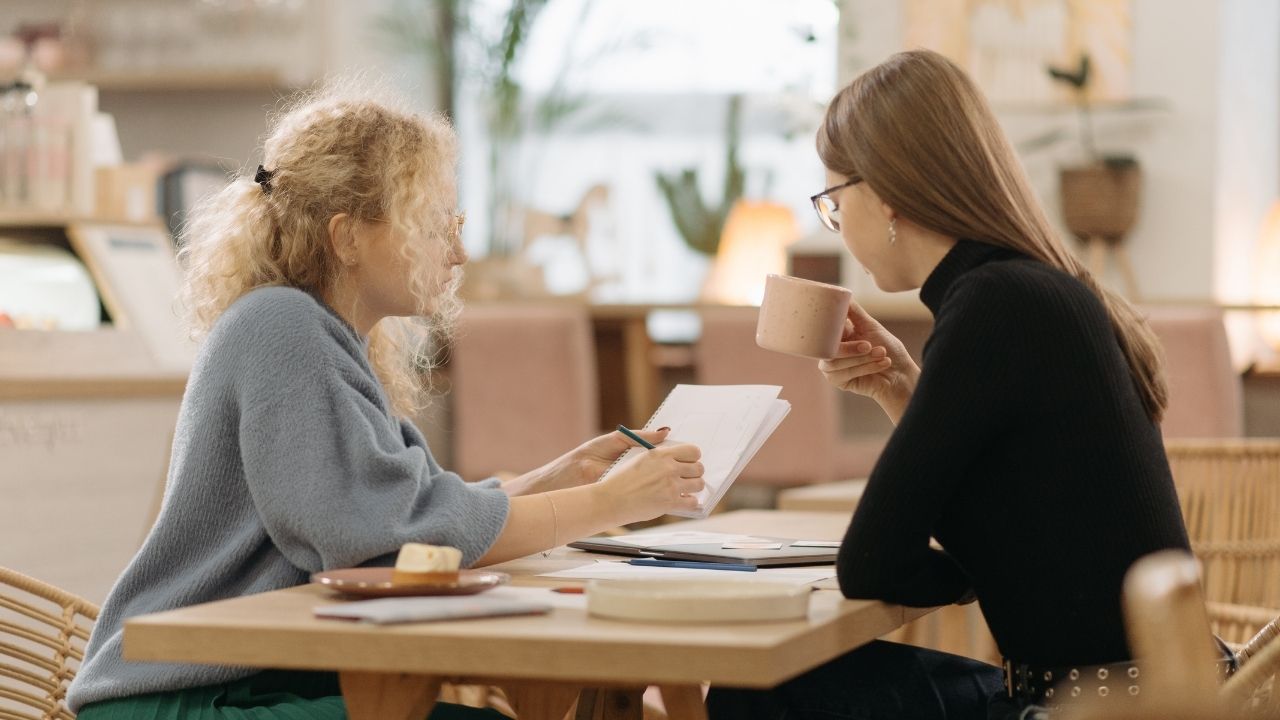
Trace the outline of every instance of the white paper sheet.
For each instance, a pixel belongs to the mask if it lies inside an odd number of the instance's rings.
[[[791,404],[778,398],[782,387],[765,385],[677,385],[643,428],[671,427],[672,431],[663,444],[692,443],[701,449],[706,488],[698,494],[699,510],[670,513],[679,516],[700,519],[708,516],[747,464],[789,412]],[[631,448],[602,477],[607,477],[620,465],[644,449]]]

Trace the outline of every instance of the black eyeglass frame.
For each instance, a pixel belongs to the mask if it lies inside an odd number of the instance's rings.
[[[838,211],[839,207],[830,193],[861,183],[863,179],[856,177],[848,181],[825,189],[809,198],[823,226],[833,232],[839,232],[840,228],[839,221],[831,217],[829,213],[825,210],[820,201],[824,198],[831,201],[834,206],[833,210]]]

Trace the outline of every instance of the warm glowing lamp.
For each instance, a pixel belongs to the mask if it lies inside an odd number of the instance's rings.
[[[739,200],[731,209],[724,226],[718,251],[702,291],[703,302],[740,305],[759,305],[763,298],[766,275],[772,273],[786,273],[786,247],[799,238],[799,229],[794,215],[787,206],[772,202]]]
[[[1255,257],[1253,299],[1257,305],[1280,306],[1280,201],[1276,201],[1272,206],[1264,222]],[[1259,330],[1265,340],[1276,353],[1280,354],[1280,311],[1259,313]]]

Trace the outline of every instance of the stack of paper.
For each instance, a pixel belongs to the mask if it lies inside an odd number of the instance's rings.
[[[741,472],[790,410],[790,403],[779,398],[780,386],[750,385],[677,385],[645,425],[645,430],[669,426],[672,430],[664,444],[691,443],[701,448],[706,488],[698,494],[699,507],[696,511],[671,513],[682,517],[703,518],[708,516]],[[607,477],[622,463],[644,449],[632,448],[601,477]]]

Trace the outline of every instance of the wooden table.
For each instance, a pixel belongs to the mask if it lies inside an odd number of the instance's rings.
[[[768,689],[884,634],[927,611],[874,602],[845,600],[835,590],[815,590],[807,621],[690,625],[614,621],[591,617],[583,609],[556,608],[550,615],[376,627],[313,618],[312,607],[337,601],[319,586],[303,586],[134,618],[125,625],[124,653],[126,660],[168,661],[338,671],[352,720],[415,720],[426,717],[444,681],[502,685],[522,718],[560,719],[581,696],[597,702],[579,704],[578,718],[641,718],[640,695],[646,686],[658,685],[672,719],[705,718],[700,683]],[[742,511],[666,527],[839,540],[849,519],[846,513]],[[561,548],[547,558],[536,556],[498,566],[522,585],[564,585],[567,581],[536,577],[538,573],[580,565],[599,556]]]

